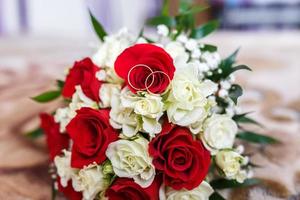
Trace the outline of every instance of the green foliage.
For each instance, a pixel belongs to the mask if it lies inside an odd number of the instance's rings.
[[[61,80],[56,80],[56,84],[60,91],[62,91],[62,90],[64,86],[65,82]]]
[[[197,28],[193,29],[192,30],[190,36],[191,37],[197,39],[203,38],[204,37],[215,31],[219,26],[219,22],[217,20],[214,20],[210,21],[205,24],[204,24]]]
[[[45,103],[56,99],[61,95],[61,91],[59,90],[50,90],[52,91],[48,91],[40,94],[36,96],[31,98],[32,99],[37,102],[41,103]]]
[[[212,21],[199,27],[200,28],[195,28],[195,15],[204,11],[209,8],[208,7],[199,5],[193,5],[193,1],[187,0],[181,0],[179,4],[179,8],[178,13],[176,16],[170,16],[169,9],[171,1],[172,0],[164,0],[160,15],[149,19],[147,22],[148,25],[156,26],[162,24],[166,25],[169,29],[176,29],[177,31],[176,35],[171,38],[176,38],[182,31],[187,32],[191,32],[194,37],[195,38],[199,38],[203,37],[207,35],[217,28],[218,24],[216,21]]]
[[[225,200],[225,198],[221,196],[218,192],[214,192],[209,198],[209,200]]]
[[[162,24],[166,25],[167,27],[171,27],[176,26],[176,19],[175,21],[174,17],[168,16],[159,16],[151,18],[147,21],[148,26],[149,25],[156,26]]]
[[[208,44],[204,44],[204,46],[200,48],[201,51],[216,52],[217,50],[217,46],[212,45]]]
[[[236,105],[237,103],[238,98],[243,94],[243,92],[242,87],[236,84],[233,84],[229,90],[228,93],[229,96]]]
[[[214,189],[220,189],[235,188],[251,186],[259,184],[261,181],[258,179],[253,178],[249,179],[247,179],[242,183],[240,183],[235,180],[229,180],[222,178],[218,179],[216,179],[211,181],[210,184]]]
[[[263,144],[276,144],[280,142],[276,139],[272,137],[263,135],[249,131],[245,131],[237,134],[237,138],[253,143],[265,145]]]
[[[43,135],[44,133],[42,129],[41,128],[37,128],[27,133],[25,133],[25,136],[31,139],[35,139]]]
[[[244,65],[240,65],[234,66],[239,49],[236,50],[236,51],[223,60],[222,60],[217,69],[213,70],[211,75],[207,76],[207,78],[215,82],[226,79],[227,78],[233,73],[239,70],[247,70],[251,71],[251,70],[248,66]],[[237,93],[235,92],[241,92],[243,91],[238,89],[240,89],[238,85],[237,87],[238,87],[236,91],[231,91],[234,92],[236,95]]]
[[[89,10],[89,12],[92,23],[94,29],[97,35],[101,41],[103,41],[105,36],[107,35],[107,34],[103,27],[99,22],[92,14]]]
[[[251,118],[247,116],[250,113],[244,113],[242,114],[237,114],[233,116],[233,120],[237,122],[239,124],[254,124],[258,126],[263,127],[263,125]]]

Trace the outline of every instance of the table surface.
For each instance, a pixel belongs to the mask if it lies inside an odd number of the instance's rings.
[[[253,160],[264,166],[255,170],[256,177],[263,178],[267,184],[259,187],[234,191],[231,195],[232,199],[283,199],[300,194],[300,88],[300,32],[250,32],[246,33],[230,32],[219,32],[204,40],[219,46],[219,51],[223,57],[229,54],[238,47],[242,47],[240,51],[239,62],[251,66],[254,72],[238,72],[238,80],[246,89],[245,94],[241,101],[242,111],[256,111],[251,115],[265,124],[266,128],[257,130],[281,140],[282,144],[264,148],[248,147],[253,154]],[[44,138],[33,141],[27,139],[21,134],[38,125],[38,113],[44,111],[51,111],[58,106],[58,102],[46,104],[36,104],[28,98],[53,87],[56,79],[62,77],[64,68],[72,65],[73,61],[92,54],[95,50],[95,42],[84,39],[60,38],[12,37],[10,38],[0,39],[0,188],[0,199],[50,199],[51,190],[48,172],[48,158]]]

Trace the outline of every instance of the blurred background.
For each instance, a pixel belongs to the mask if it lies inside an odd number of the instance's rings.
[[[39,36],[59,36],[88,37],[92,35],[88,18],[87,7],[93,12],[109,32],[113,32],[124,26],[128,27],[131,31],[138,31],[142,26],[145,19],[158,13],[162,4],[160,0],[112,0],[108,1],[104,0],[53,0],[49,1],[29,0],[0,0],[0,36],[24,34]],[[212,7],[205,15],[201,15],[200,21],[204,21],[209,18],[219,18],[222,24],[221,29],[226,30],[286,30],[295,30],[300,28],[300,0],[212,0],[208,1],[200,0],[195,0],[196,4],[208,4]],[[178,1],[174,0],[172,3],[172,13],[175,13],[176,8]]]
[[[22,134],[38,125],[37,114],[42,111],[51,111],[58,106],[57,101],[43,106],[35,103],[28,98],[55,87],[55,80],[64,76],[64,69],[72,65],[74,61],[93,54],[97,50],[98,42],[91,25],[88,10],[89,8],[110,34],[125,26],[133,33],[138,33],[147,18],[157,15],[160,11],[162,0],[0,0],[0,184],[0,199],[50,199],[50,180],[48,173],[47,151],[43,139],[33,142],[26,139]],[[205,12],[197,15],[197,24],[216,18],[221,22],[220,30],[205,38],[204,41],[216,45],[222,57],[229,55],[237,48],[241,47],[238,62],[249,65],[254,72],[237,72],[237,81],[245,87],[244,95],[241,99],[242,112],[255,111],[251,115],[267,127],[258,131],[279,138],[283,144],[252,151],[254,161],[265,167],[256,169],[256,176],[265,179],[267,183],[264,187],[256,190],[236,191],[233,199],[300,199],[300,88],[300,0],[194,0],[195,5],[200,4],[212,6]],[[175,15],[178,7],[178,0],[171,0],[171,14]]]

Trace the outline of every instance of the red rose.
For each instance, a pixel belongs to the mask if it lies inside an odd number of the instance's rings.
[[[174,189],[177,190],[184,188],[191,190],[199,185],[203,180],[207,174],[209,169],[210,163],[210,154],[199,141],[194,140],[188,128],[180,127],[168,123],[164,123],[162,132],[152,140],[149,144],[149,152],[153,159],[153,163],[157,170],[161,171],[163,174],[163,178],[165,185],[170,186]]]
[[[100,70],[91,60],[90,58],[86,58],[82,60],[75,62],[74,66],[71,68],[69,74],[67,75],[65,83],[62,91],[62,95],[66,98],[71,98],[75,91],[75,87],[76,85],[80,85],[82,89],[84,94],[91,99],[98,102],[100,101],[99,92],[99,90],[101,85],[101,81],[99,81],[96,77],[96,72]]]
[[[53,116],[46,113],[41,113],[40,115],[41,127],[46,134],[46,140],[48,147],[50,160],[53,161],[53,160],[55,156],[60,154],[63,149],[67,149],[68,147],[69,142],[69,138],[67,134],[61,134],[59,130],[59,124],[55,122]]]
[[[71,166],[75,168],[82,168],[94,162],[99,164],[103,162],[106,158],[105,152],[109,144],[114,141],[117,140],[118,136],[117,131],[112,128],[109,123],[109,110],[96,110],[84,107],[77,111],[77,115],[70,121],[66,128],[67,132],[70,136],[73,142],[72,151],[71,162]]]
[[[125,80],[127,85],[134,94],[138,91],[148,90],[150,92],[158,94],[164,92],[173,78],[175,69],[171,56],[163,49],[155,45],[149,44],[138,44],[124,50],[117,58],[115,62],[115,70],[118,76],[119,76]]]
[[[67,187],[63,187],[60,183],[60,177],[58,177],[57,180],[58,186],[58,190],[62,193],[63,193],[65,197],[66,197],[70,200],[82,200],[82,193],[80,192],[76,192],[72,186],[72,182],[70,180],[68,183]]]
[[[127,178],[117,178],[110,187],[110,188],[107,189],[106,194],[109,200],[159,200],[159,190],[161,183],[160,178],[156,177],[153,182],[149,187],[145,188],[143,188],[136,183],[131,179]]]

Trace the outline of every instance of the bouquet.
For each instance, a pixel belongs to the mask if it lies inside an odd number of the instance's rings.
[[[215,46],[203,43],[199,40],[214,30],[218,24],[215,20],[195,28],[193,15],[205,9],[181,3],[181,10],[175,18],[167,14],[167,4],[163,7],[161,15],[150,19],[147,23],[157,26],[156,38],[149,39],[142,31],[137,37],[123,28],[118,34],[107,35],[100,23],[90,14],[94,28],[101,41],[98,51],[92,57],[76,61],[72,67],[67,70],[65,80],[57,80],[57,89],[32,98],[39,102],[48,102],[62,95],[64,106],[50,114],[40,113],[41,127],[30,134],[36,134],[43,131],[46,135],[51,163],[50,167],[53,179],[54,192],[58,190],[71,200],[84,199],[132,200],[225,199],[218,191],[225,188],[253,185],[259,183],[259,179],[254,179],[252,169],[255,165],[250,161],[249,156],[243,154],[245,148],[239,141],[243,140],[251,143],[266,144],[278,142],[275,139],[245,130],[242,125],[246,123],[259,125],[259,123],[248,117],[246,113],[241,113],[237,105],[238,97],[242,95],[242,89],[235,81],[234,72],[241,69],[250,70],[246,65],[235,65],[237,52],[222,60]]]

